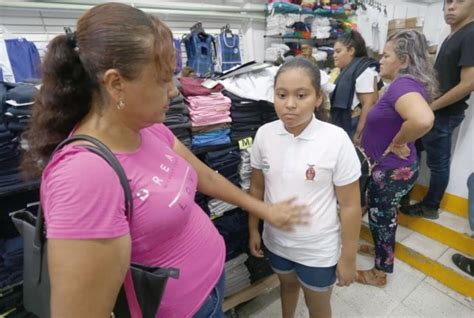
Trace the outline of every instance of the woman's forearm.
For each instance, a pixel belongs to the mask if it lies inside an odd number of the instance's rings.
[[[402,125],[400,130],[395,136],[392,141],[395,144],[401,145],[407,143],[412,142],[425,135],[432,127],[432,123],[428,121],[424,121],[423,119],[407,119]]]

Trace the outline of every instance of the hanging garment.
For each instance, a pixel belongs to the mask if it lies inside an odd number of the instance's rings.
[[[36,79],[40,78],[40,58],[39,53],[34,43],[21,38],[17,39],[12,39],[0,40],[0,65],[2,76],[0,80],[7,82],[20,82],[27,79]]]
[[[174,38],[173,41],[176,54],[176,64],[174,74],[177,74],[181,72],[183,66],[182,63],[182,54],[181,45],[182,43],[180,39],[178,39]]]
[[[213,48],[213,38],[210,34],[192,32],[189,38],[185,40],[185,45],[188,59],[187,60],[187,66],[194,70],[197,75],[203,75],[210,72],[214,72],[213,56],[212,52]]]
[[[217,50],[218,63],[217,67],[219,71],[223,72],[241,64],[240,46],[239,41],[239,36],[235,34],[229,33],[222,33],[218,35]]]

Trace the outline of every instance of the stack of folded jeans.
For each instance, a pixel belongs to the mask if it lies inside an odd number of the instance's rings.
[[[244,262],[248,259],[248,254],[243,253],[238,256],[230,260],[225,263],[225,288],[224,297],[232,295],[251,285],[250,274]]]
[[[211,219],[215,219],[225,215],[223,214],[234,209],[238,207],[234,205],[218,199],[212,199],[210,200],[209,201],[208,206],[210,214],[209,214]]]
[[[171,100],[169,109],[166,115],[166,119],[164,123],[173,133],[181,142],[189,148],[191,147],[191,136],[190,129],[192,125],[189,116],[189,111],[184,101],[184,97],[180,94]]]
[[[274,104],[270,102],[266,101],[260,101],[260,106],[262,110],[262,125],[266,123],[272,122],[279,119],[274,107]]]
[[[241,156],[239,167],[240,185],[241,189],[245,191],[249,191],[250,187],[251,173],[252,171],[250,157],[250,153],[251,149],[250,148],[243,150],[240,152]]]
[[[224,91],[223,94],[231,99],[232,106],[231,107],[231,116],[232,120],[231,129],[231,136],[232,140],[239,140],[247,137],[251,137],[255,136],[257,129],[262,125],[262,121],[261,116],[262,110],[259,106],[259,102],[253,100],[242,98],[238,96],[227,91]]]
[[[230,98],[232,104],[231,109],[231,116],[232,120],[231,129],[231,140],[238,140],[250,137],[254,137],[259,127],[265,123],[273,121],[278,119],[272,102],[261,100],[253,100],[241,97],[228,91],[223,91],[224,95]]]
[[[243,253],[246,253],[248,249],[248,220],[247,213],[238,208],[232,211],[226,212],[222,217],[212,220],[215,226],[224,239],[226,247],[226,261],[230,260]]]
[[[209,206],[208,208],[209,197],[197,191],[195,195],[194,201],[198,204],[205,213],[210,216]]]
[[[17,236],[17,237],[10,239],[0,241],[0,289],[3,289],[21,282],[23,273],[23,240],[21,236]]]
[[[207,152],[204,156],[204,160],[207,165],[212,169],[216,171],[227,179],[235,185],[238,186],[240,185],[240,180],[238,168],[240,163],[240,152],[238,146],[231,146],[223,149],[212,151]]]
[[[38,182],[23,182],[20,176],[19,170],[20,156],[20,148],[27,149],[27,145],[21,140],[21,135],[26,129],[31,116],[31,108],[34,102],[35,97],[38,92],[36,85],[25,83],[6,83],[0,82],[0,108],[1,112],[0,121],[0,194],[8,193],[37,183]]]
[[[12,317],[6,313],[14,312],[18,312],[21,308],[23,304],[23,296],[22,287],[23,286],[19,285],[11,288],[7,288],[2,290],[0,288],[0,317]]]
[[[19,135],[26,130],[30,119],[32,110],[31,109],[38,91],[37,87],[35,85],[26,83],[17,83],[15,84],[7,84],[7,91],[4,97],[4,104],[2,105],[3,121],[5,125],[10,131],[16,135]]]
[[[236,186],[240,186],[240,178],[238,169],[240,162],[240,152],[237,146],[231,146],[226,148],[207,152],[203,158],[205,163],[212,169],[216,171]],[[211,218],[216,218],[221,216],[226,212],[235,209],[235,206],[217,199],[211,199],[208,204]]]
[[[8,192],[8,189],[12,187],[16,187],[21,181],[19,170],[20,157],[20,153],[18,139],[3,123],[0,123],[0,193],[4,192]]]

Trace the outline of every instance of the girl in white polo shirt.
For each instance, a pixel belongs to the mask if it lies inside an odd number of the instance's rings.
[[[300,289],[302,288],[311,317],[331,317],[330,296],[336,277],[340,286],[349,286],[355,279],[355,262],[361,219],[360,200],[358,180],[360,176],[360,164],[353,145],[347,134],[341,128],[318,119],[323,111],[320,107],[322,100],[319,68],[303,58],[296,58],[287,62],[280,68],[275,77],[274,103],[279,120],[264,125],[257,131],[251,154],[252,175],[250,194],[270,204],[286,199],[292,198],[310,208],[310,219],[307,225],[296,226],[289,232],[279,230],[266,223],[264,224],[263,241],[268,249],[271,266],[278,275],[281,285],[282,310],[284,318],[294,316]],[[249,224],[251,254],[258,257],[263,256],[257,218],[250,217]],[[338,217],[337,202],[340,207],[340,218]]]

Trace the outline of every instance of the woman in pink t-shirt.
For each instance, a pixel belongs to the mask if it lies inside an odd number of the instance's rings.
[[[76,32],[67,31],[50,42],[43,66],[43,83],[33,111],[32,123],[27,135],[30,150],[23,162],[26,171],[34,176],[42,174],[41,199],[45,217],[48,242],[48,258],[51,286],[51,317],[109,317],[131,261],[147,265],[180,268],[180,279],[169,279],[157,317],[222,317],[222,276],[225,257],[224,241],[211,222],[194,201],[196,189],[208,195],[235,204],[278,227],[286,228],[303,221],[304,208],[289,201],[269,206],[244,193],[202,163],[163,126],[169,99],[176,95],[176,89],[172,81],[174,54],[171,31],[161,21],[125,4],[109,3],[95,6],[79,18]],[[125,216],[124,194],[115,171],[101,158],[76,143],[65,147],[48,160],[54,147],[70,134],[83,134],[93,136],[107,145],[115,154],[125,170],[132,190],[134,207],[132,220],[129,224]],[[129,296],[128,301],[132,317],[141,317],[141,312],[135,298]]]

